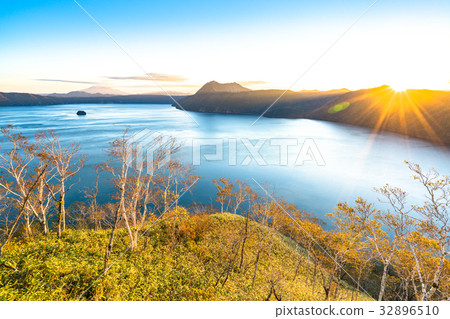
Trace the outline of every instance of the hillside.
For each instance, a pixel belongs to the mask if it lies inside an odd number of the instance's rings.
[[[422,139],[441,145],[450,145],[450,92],[444,91],[418,90],[408,90],[404,92],[396,92],[387,86],[376,88],[351,92],[341,95],[336,99],[306,114],[291,107],[281,107],[268,115],[275,117],[300,117],[330,121],[370,128],[375,132],[387,131]]]
[[[185,110],[201,112],[210,112],[244,114],[261,114],[285,91],[281,90],[259,90],[253,91],[249,89],[230,91],[229,84],[221,84],[214,81],[207,83],[201,88],[194,95],[183,98],[180,102]],[[336,98],[346,91],[335,90],[331,91],[300,91],[302,92],[287,91],[276,105],[296,105],[296,103],[303,103],[298,109],[305,110],[310,110],[315,109]],[[210,87],[214,87],[213,91]]]
[[[149,94],[145,95],[114,95],[114,96],[103,94],[93,94],[82,92],[72,92],[72,94],[56,95],[46,95],[48,96],[25,93],[4,93],[0,92],[0,106],[18,106],[47,105],[70,104],[86,104],[90,103],[103,104],[111,103],[112,104],[169,104],[173,103],[172,98],[166,95],[155,95]],[[175,99],[179,99],[185,96],[176,96]]]
[[[172,221],[159,222],[140,239],[141,243],[139,250],[124,255],[110,270],[105,277],[95,281],[102,269],[106,243],[108,242],[109,231],[99,230],[68,230],[59,242],[54,236],[42,236],[29,243],[14,242],[9,245],[0,259],[0,300],[74,300],[93,283],[92,288],[83,296],[83,300],[264,300],[268,298],[275,301],[276,295],[283,300],[323,300],[325,295],[318,278],[314,296],[312,292],[312,262],[289,240],[277,233],[271,233],[272,245],[262,251],[254,287],[252,287],[256,253],[259,246],[258,232],[273,232],[254,222],[250,222],[256,234],[248,238],[243,268],[229,267],[229,251],[233,246],[233,234],[235,230],[244,227],[244,217],[225,213],[212,215],[195,215],[178,221],[176,229],[172,228]],[[114,252],[111,260],[115,260],[127,247],[127,235],[123,228],[117,234]],[[350,300],[352,293],[345,282],[341,282],[339,299]],[[358,300],[370,300],[368,296],[359,293]],[[229,270],[225,278],[224,271]]]
[[[330,121],[369,128],[376,132],[388,131],[416,138],[427,140],[440,145],[450,145],[450,92],[444,91],[418,90],[408,90],[404,92],[396,92],[386,85],[381,87],[354,91],[341,90],[323,91],[302,91],[298,92],[288,91],[263,115],[267,117],[286,118],[303,118]],[[249,91],[233,93],[220,91],[204,93],[201,88],[196,94],[184,98],[179,102],[185,110],[200,112],[212,112],[232,114],[249,114],[260,115],[268,109],[270,105],[282,95],[284,91],[280,90],[265,90]]]

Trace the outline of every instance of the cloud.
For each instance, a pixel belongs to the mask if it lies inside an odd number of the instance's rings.
[[[173,75],[161,73],[149,73],[148,75],[126,76],[122,77],[118,76],[107,77],[108,79],[117,80],[129,80],[148,81],[152,81],[154,80],[158,82],[182,82],[187,80],[188,79],[184,77],[179,75]]]
[[[67,83],[84,84],[95,84],[98,82],[82,81],[72,80],[54,79],[33,79],[36,81],[41,81],[56,82]]]
[[[252,85],[259,85],[266,84],[269,82],[263,81],[238,81],[240,82],[236,82],[243,86]]]

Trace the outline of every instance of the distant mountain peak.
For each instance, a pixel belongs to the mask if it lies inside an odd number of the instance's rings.
[[[107,87],[99,86],[91,86],[89,88],[77,91],[73,91],[66,93],[57,93],[47,94],[47,96],[54,97],[65,97],[72,98],[89,97],[93,97],[97,96],[100,97],[104,97],[119,96],[128,95],[128,93],[115,89]]]
[[[108,87],[98,86],[92,86],[88,88],[80,91],[91,94],[97,94],[116,95],[125,95],[129,94],[122,91]]]
[[[202,86],[197,92],[197,94],[200,93],[217,93],[221,92],[228,93],[236,93],[252,91],[250,89],[246,88],[239,84],[235,82],[227,83],[220,83],[216,81],[210,81]]]

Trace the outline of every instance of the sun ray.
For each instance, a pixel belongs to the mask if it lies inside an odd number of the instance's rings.
[[[411,109],[427,133],[432,139],[435,142],[442,144],[441,140],[433,128],[425,117],[424,114],[426,115],[427,113],[425,109],[424,109],[417,103],[412,98],[410,94],[407,94],[406,96],[410,103],[410,105]]]

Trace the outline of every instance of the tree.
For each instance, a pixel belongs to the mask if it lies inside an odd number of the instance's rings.
[[[433,297],[439,286],[449,251],[450,239],[449,235],[450,229],[450,219],[448,209],[450,202],[450,176],[442,176],[434,170],[425,173],[417,164],[406,162],[413,173],[413,178],[421,184],[426,190],[426,199],[423,205],[413,205],[411,209],[406,209],[406,192],[398,188],[387,185],[380,189],[376,189],[378,193],[382,194],[393,211],[388,211],[381,216],[381,220],[394,233],[394,242],[403,241],[409,250],[415,265],[415,271],[421,286],[421,294],[417,292],[414,281],[413,283],[416,294],[422,300],[427,300]],[[419,219],[411,215],[413,211],[424,219]],[[434,267],[429,263],[433,259],[437,260]],[[427,280],[428,274],[432,274],[432,280]],[[437,247],[434,251],[431,247]]]
[[[39,172],[43,171],[45,166],[47,168],[42,175],[38,183],[36,188],[36,192],[31,193],[29,201],[29,206],[31,209],[31,211],[40,224],[44,233],[44,235],[48,235],[50,230],[49,229],[48,220],[51,212],[52,206],[52,191],[56,188],[53,186],[49,186],[48,183],[54,177],[53,170],[49,162],[41,159],[39,163],[35,169],[35,173],[30,177],[35,180]]]
[[[446,260],[450,253],[449,244],[450,246],[450,218],[449,214],[450,198],[450,176],[442,176],[434,170],[425,173],[418,164],[406,162],[413,173],[413,178],[421,184],[426,189],[426,200],[423,205],[414,205],[413,210],[425,219],[419,221],[420,232],[430,240],[437,248],[437,265],[433,270],[433,277],[432,282],[429,286],[422,282],[422,300],[430,300],[436,292],[441,282]],[[419,277],[421,275],[419,268],[418,270]]]
[[[350,263],[357,258],[365,256],[362,252],[368,250],[362,239],[364,233],[360,225],[356,224],[354,219],[357,218],[347,205],[339,203],[333,212],[327,215],[334,220],[336,226],[336,230],[328,232],[327,248],[330,248],[330,253],[334,266],[331,273],[335,273],[338,280],[335,293],[335,300],[336,298],[341,276],[345,274],[341,271],[344,269],[345,265]],[[357,288],[359,291],[360,280],[361,274],[358,274],[358,278],[356,281]],[[328,288],[328,291],[331,287],[331,281]],[[351,280],[355,281],[351,276]]]
[[[56,182],[57,187],[51,187],[49,183],[47,183],[47,187],[58,206],[57,211],[57,232],[58,238],[61,238],[62,234],[66,226],[66,215],[65,200],[67,192],[70,190],[73,184],[69,184],[71,178],[75,176],[81,169],[84,165],[87,156],[80,154],[80,145],[73,142],[67,147],[62,146],[59,137],[52,131],[47,131],[36,134],[36,139],[40,150],[48,160],[50,165],[55,171],[53,178]]]
[[[110,237],[105,255],[103,272],[106,273],[108,269],[108,265],[111,253],[113,248],[115,232],[119,224],[120,218],[124,218],[127,224],[129,220],[125,217],[126,211],[125,205],[127,180],[129,169],[129,164],[132,158],[132,150],[128,143],[127,134],[128,130],[125,130],[122,137],[110,142],[110,147],[107,151],[110,161],[104,164],[105,170],[109,171],[112,175],[113,186],[117,189],[118,202],[116,205]],[[131,248],[134,248],[134,241],[130,241]],[[129,230],[129,223],[127,227]]]
[[[38,175],[35,180],[28,189],[21,206],[16,218],[13,223],[12,226],[10,226],[5,235],[2,243],[0,246],[0,257],[5,246],[11,239],[21,218],[26,210],[30,196],[37,186],[42,176],[45,172],[47,168],[48,167],[44,167],[40,173]]]
[[[239,268],[242,268],[244,261],[245,246],[248,239],[250,235],[250,218],[251,212],[255,206],[254,206],[258,201],[258,194],[250,187],[241,181],[237,181],[238,189],[233,193],[234,201],[234,213],[236,214],[240,206],[247,200],[247,209],[244,210],[245,221],[244,228],[242,236],[242,240],[240,256]]]
[[[368,202],[362,198],[358,198],[355,202],[355,206],[351,207],[346,203],[338,203],[336,210],[338,211],[340,216],[344,216],[349,222],[349,229],[354,233],[359,233],[373,251],[379,261],[383,264],[383,268],[378,299],[379,301],[383,300],[386,284],[388,277],[388,271],[394,257],[398,244],[401,238],[395,236],[394,240],[390,239],[387,233],[381,228],[382,224],[381,219],[389,220],[379,210],[375,209],[374,204]]]
[[[87,200],[87,205],[88,217],[85,219],[91,219],[91,221],[95,230],[102,229],[102,210],[98,204],[99,184],[101,165],[95,165],[95,172],[96,176],[95,183],[93,189],[89,189],[85,191],[85,196]]]
[[[0,192],[0,222],[3,227],[0,227],[0,243],[8,231],[9,227],[9,225],[10,211],[7,204],[8,199],[7,198],[3,192]]]
[[[355,269],[356,275],[356,285],[354,290],[352,291],[351,300],[358,300],[358,293],[360,290],[362,281],[370,275],[374,262],[374,256],[371,252],[366,245],[367,244],[363,241],[358,242],[358,247],[350,252],[348,258],[349,258],[351,267]]]
[[[233,190],[234,186],[232,182],[229,179],[225,178],[221,178],[219,179],[213,179],[213,183],[214,183],[218,191],[216,195],[216,201],[220,203],[221,207],[221,213],[225,212],[224,211],[224,206],[225,202],[229,201],[232,195]]]
[[[14,127],[10,126],[0,129],[8,145],[9,149],[0,155],[0,169],[4,175],[0,175],[0,188],[2,189],[4,197],[9,199],[19,212],[18,217],[13,224],[14,226],[11,230],[13,233],[21,217],[24,219],[25,236],[32,236],[31,223],[33,214],[39,217],[39,214],[31,199],[35,190],[39,185],[43,176],[46,172],[48,168],[48,163],[44,163],[33,173],[33,163],[37,161],[42,162],[44,155],[38,152],[38,146],[20,133],[15,133]],[[39,222],[44,222],[40,218]]]
[[[172,220],[172,239],[174,239],[176,222],[182,216],[178,216],[179,214],[183,215],[185,209],[178,209],[180,195],[187,191],[197,182],[200,177],[197,175],[193,174],[193,167],[184,164],[178,160],[171,160],[163,166],[161,168],[157,175],[156,182],[156,187],[160,189],[159,193],[162,195],[162,209],[159,213],[162,214],[170,212],[170,217]],[[177,150],[173,149],[169,149],[170,154],[174,154]],[[159,206],[156,199],[155,206]]]
[[[104,168],[111,173],[113,185],[116,190],[117,203],[113,221],[113,225],[107,250],[105,256],[104,270],[106,271],[113,245],[115,231],[120,221],[124,222],[129,238],[130,243],[129,250],[135,250],[138,245],[138,235],[149,216],[160,207],[159,212],[164,215],[173,205],[178,203],[179,194],[188,190],[199,178],[192,174],[192,170],[181,163],[171,158],[180,149],[180,145],[171,137],[157,136],[145,141],[145,145],[135,142],[129,135],[126,129],[121,137],[111,142],[107,152],[109,159]],[[151,150],[153,154],[151,163],[147,157],[147,150]]]

